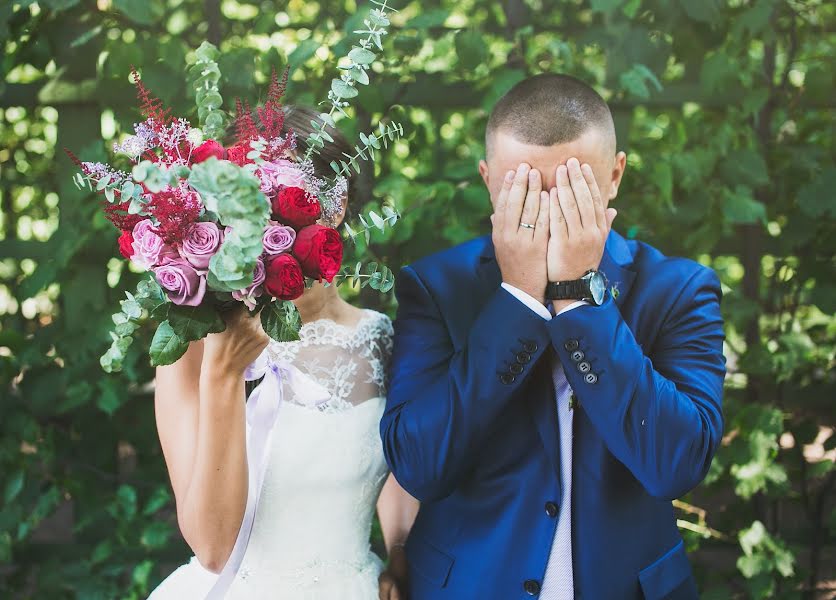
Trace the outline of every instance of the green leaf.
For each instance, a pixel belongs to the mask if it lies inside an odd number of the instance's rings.
[[[178,338],[188,342],[195,341],[203,338],[210,333],[217,333],[225,330],[226,326],[225,322],[216,309],[208,305],[200,305],[195,307],[178,305],[171,305],[168,311],[168,321]]]
[[[376,55],[375,53],[365,48],[355,47],[349,52],[348,56],[350,60],[359,65],[367,66],[374,62]]]
[[[149,550],[157,550],[164,547],[167,543],[172,533],[170,525],[163,521],[153,521],[144,528],[140,537],[140,543]]]
[[[331,83],[331,89],[335,94],[341,98],[348,99],[356,97],[359,91],[341,79],[334,78]]]
[[[6,482],[4,493],[4,501],[6,505],[11,504],[15,499],[23,488],[24,480],[24,471],[20,469],[13,472]]]
[[[460,65],[467,70],[472,70],[485,62],[487,58],[488,49],[484,38],[484,34],[476,30],[473,29],[460,31],[456,36],[455,40],[456,52],[458,56]]]
[[[733,190],[726,190],[723,205],[723,213],[729,222],[740,224],[745,223],[766,222],[766,213],[765,206],[760,202],[754,199],[751,194],[751,190],[747,187],[742,185],[737,185]]]
[[[161,19],[165,12],[163,5],[157,0],[145,0],[141,1],[131,0],[113,0],[113,8],[117,11],[123,14],[131,20],[140,25],[152,25]]]
[[[590,5],[594,12],[600,12],[609,13],[613,12],[617,9],[622,5],[624,0],[591,0]]]
[[[720,14],[721,5],[720,0],[702,0],[698,1],[688,0],[679,0],[680,5],[691,19],[706,23],[712,23],[716,21]]]
[[[161,487],[156,488],[146,504],[142,512],[143,516],[150,516],[157,512],[164,507],[171,501],[171,497],[168,491],[165,487],[159,486]]]
[[[731,185],[743,184],[752,188],[763,186],[769,183],[769,177],[767,165],[762,156],[756,149],[742,149],[730,153],[720,164],[720,170],[725,180]]]
[[[188,347],[188,342],[180,338],[175,332],[170,323],[166,320],[159,324],[152,340],[149,352],[152,366],[159,366],[172,364],[185,354]]]
[[[291,302],[274,301],[263,308],[261,312],[261,320],[264,331],[275,341],[282,342],[295,341],[299,339],[299,331],[301,327],[301,320],[295,305]]]
[[[812,181],[801,188],[798,192],[797,201],[799,207],[804,214],[814,218],[827,217],[836,219],[836,195],[834,191],[836,187],[836,167],[831,166],[826,169]]]

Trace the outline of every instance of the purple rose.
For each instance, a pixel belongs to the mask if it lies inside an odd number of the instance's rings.
[[[266,255],[275,256],[289,251],[292,247],[296,238],[296,231],[291,227],[272,222],[265,230],[263,237],[263,244]]]
[[[187,260],[195,267],[199,269],[207,269],[211,258],[217,251],[223,239],[223,235],[215,223],[211,222],[195,222],[189,229],[179,249],[180,255]]]
[[[205,271],[198,271],[185,259],[180,258],[168,261],[167,264],[157,267],[154,272],[157,281],[162,286],[170,300],[176,305],[196,306],[200,304],[206,292],[206,282]]]
[[[265,266],[262,259],[258,258],[255,266],[253,280],[248,287],[238,291],[233,291],[232,295],[234,299],[241,301],[252,311],[255,307],[255,298],[262,296],[262,291],[261,287],[265,279]]]
[[[165,243],[160,236],[153,231],[154,225],[150,219],[145,219],[136,223],[133,229],[133,241],[131,246],[133,253],[131,260],[147,269],[154,267],[177,257],[178,255],[175,249]]]

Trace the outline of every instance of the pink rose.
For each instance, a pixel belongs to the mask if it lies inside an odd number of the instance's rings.
[[[260,190],[268,196],[274,193],[281,187],[305,187],[305,175],[303,171],[299,169],[297,163],[279,158],[278,160],[260,165],[259,170],[260,179],[262,183]]]
[[[296,238],[296,231],[291,227],[279,224],[271,221],[271,225],[266,228],[263,237],[263,246],[266,254],[272,256],[278,255],[289,251],[292,247]]]
[[[200,304],[206,292],[206,284],[205,271],[198,271],[186,260],[180,258],[169,261],[153,270],[157,281],[166,292],[167,296],[176,305],[196,306]]]
[[[255,307],[255,299],[261,296],[263,291],[261,287],[265,279],[265,266],[262,259],[258,258],[256,264],[252,283],[246,289],[231,292],[234,299],[241,301],[252,311]]]
[[[208,269],[210,259],[217,251],[223,239],[223,235],[215,223],[211,222],[197,222],[192,224],[183,240],[179,250],[180,256],[186,259],[195,267],[199,269]]]
[[[131,245],[133,253],[131,260],[147,269],[159,265],[172,259],[176,259],[178,255],[175,249],[165,243],[161,237],[154,232],[155,227],[150,219],[145,219],[137,222],[133,229],[133,241]]]

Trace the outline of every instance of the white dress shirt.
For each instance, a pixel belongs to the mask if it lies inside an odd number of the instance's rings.
[[[571,521],[572,463],[572,447],[573,413],[569,405],[572,391],[559,360],[554,357],[552,367],[552,375],[555,391],[560,441],[560,468],[563,491],[563,497],[560,505],[557,526],[539,596],[543,600],[574,600]],[[553,318],[551,312],[540,302],[518,288],[502,283],[502,287],[520,301],[547,321]],[[557,315],[587,304],[581,300],[560,310]]]

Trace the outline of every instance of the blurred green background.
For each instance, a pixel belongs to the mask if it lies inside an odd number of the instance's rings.
[[[403,122],[407,136],[363,175],[355,206],[389,201],[403,213],[403,222],[357,251],[396,269],[416,257],[488,232],[489,205],[477,173],[487,112],[501,94],[526,75],[546,71],[568,72],[594,84],[611,103],[629,166],[618,202],[617,230],[716,268],[723,282],[729,368],[725,406],[727,435],[705,483],[676,506],[705,599],[836,597],[835,387],[834,382],[836,187],[833,60],[836,4],[824,1],[778,0],[435,0],[395,2],[397,14],[371,86],[361,92],[349,134],[385,117]],[[260,100],[271,68],[292,67],[288,99],[301,104],[321,101],[368,3],[349,1],[137,0],[4,1],[0,10],[0,277],[0,598],[140,598],[189,554],[176,529],[171,494],[153,423],[152,374],[140,343],[134,344],[123,374],[103,375],[98,363],[118,301],[138,280],[117,257],[116,230],[101,216],[97,197],[75,190],[64,146],[87,160],[107,160],[111,143],[140,119],[128,73],[135,64],[147,85],[179,115],[195,116],[184,70],[205,38],[222,48],[223,98]],[[363,304],[393,313],[393,297],[347,292]]]

